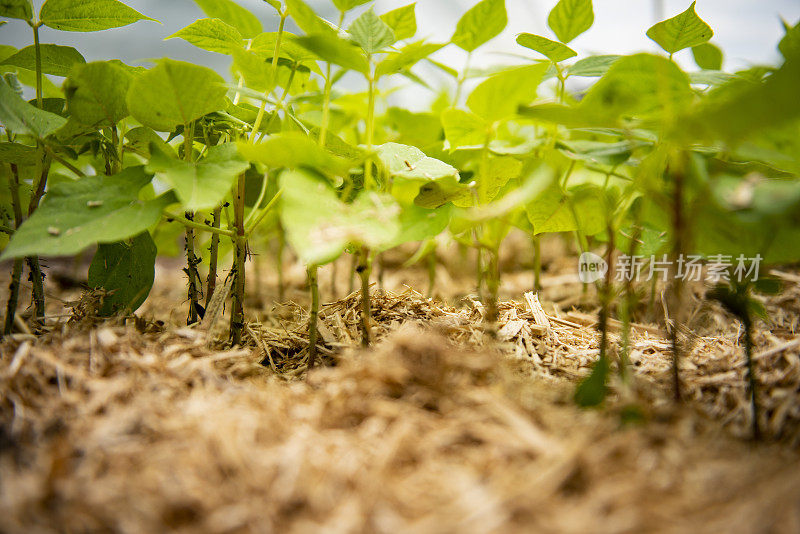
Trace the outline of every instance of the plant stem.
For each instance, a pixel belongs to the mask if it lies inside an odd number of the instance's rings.
[[[309,323],[308,369],[310,370],[314,368],[316,364],[317,354],[318,331],[317,324],[319,312],[320,300],[318,282],[318,266],[312,265],[307,268],[307,274],[311,297],[311,307]]]
[[[219,228],[215,228],[206,224],[202,224],[188,219],[184,216],[165,211],[162,214],[165,218],[174,220],[189,228],[231,238],[235,237],[235,232]]]
[[[532,240],[534,255],[533,269],[534,271],[534,290],[538,292],[542,290],[541,279],[542,264],[541,251],[541,238],[538,236],[533,236]]]
[[[20,258],[14,261],[9,289],[9,296],[6,308],[6,312],[4,330],[4,335],[8,335],[12,333],[19,295],[21,278],[24,260]],[[17,166],[11,163],[12,177],[9,181],[9,185],[15,222],[15,228],[19,228],[23,221],[23,217],[19,194],[19,175]]]
[[[44,319],[45,314],[44,276],[37,256],[26,257],[30,272],[30,281],[32,285],[32,289],[34,309],[34,320]],[[52,160],[46,153],[42,165],[41,174],[35,192],[32,197],[29,205],[28,216],[30,218],[38,207],[41,200],[45,193],[47,181]]]
[[[283,227],[280,223],[278,226],[278,248],[276,256],[276,264],[278,280],[278,286],[279,302],[283,303],[285,299],[284,264],[284,256],[286,245],[286,241],[285,232]]]
[[[209,269],[207,278],[206,293],[206,310],[216,289],[218,264],[219,246],[219,233],[212,233],[211,238],[209,262]],[[221,208],[216,208],[213,213],[212,228],[219,229],[221,222]]]
[[[244,313],[245,283],[246,275],[245,269],[247,250],[246,252],[247,242],[244,224],[245,196],[245,186],[246,182],[245,175],[241,174],[238,179],[234,199],[234,222],[236,233],[234,240],[234,282],[233,305],[230,328],[232,345],[240,345],[245,322]]]
[[[488,251],[489,259],[489,272],[487,278],[487,287],[489,294],[487,305],[487,316],[488,332],[491,338],[497,339],[497,327],[499,316],[498,304],[500,299],[498,298],[500,282],[499,265],[499,249],[495,248]]]
[[[197,266],[200,262],[195,253],[195,245],[194,230],[193,226],[186,226],[185,233],[185,246],[187,258],[187,266],[186,273],[188,277],[188,289],[189,311],[187,322],[188,326],[199,322],[199,274],[197,270]],[[183,134],[184,140],[183,150],[185,162],[192,162],[193,156],[193,148],[194,128],[193,124],[184,124]],[[190,222],[194,222],[194,213],[186,211],[185,215],[185,219]]]
[[[745,333],[745,350],[747,367],[748,391],[750,398],[752,413],[752,423],[753,439],[757,441],[761,439],[761,432],[759,420],[760,412],[757,396],[757,384],[755,376],[755,368],[753,358],[752,319],[748,316],[743,318]]]
[[[39,33],[40,22],[38,22],[32,26],[34,41],[35,66],[36,84],[36,93],[37,107],[43,109],[42,72],[41,52],[40,48]]]
[[[371,342],[371,313],[370,282],[371,266],[369,249],[362,246],[359,257],[359,263],[357,269],[361,279],[361,297],[362,311],[361,315],[362,329],[362,345],[367,348]]]
[[[683,280],[675,275],[673,282],[671,313],[672,325],[670,329],[670,337],[672,352],[672,374],[674,393],[674,400],[679,403],[682,399],[682,394],[679,369],[680,362],[682,355],[681,342],[679,336],[679,330],[683,304]],[[672,177],[674,183],[673,196],[673,229],[674,233],[673,256],[673,264],[676,265],[683,252],[685,244],[684,191],[685,169],[681,168],[676,172],[668,174]]]
[[[185,231],[185,245],[187,257],[187,267],[186,271],[188,278],[188,288],[189,310],[187,321],[188,326],[199,322],[199,292],[198,288],[199,284],[199,275],[197,268],[199,261],[195,253],[194,232],[193,228],[187,227]],[[186,218],[191,221],[194,215],[190,212],[186,212]]]
[[[286,20],[288,13],[283,13],[280,20],[276,43],[271,65],[271,80],[267,88],[264,93],[265,98],[260,105],[258,113],[249,137],[249,143],[254,143],[263,121],[266,109],[267,99],[274,88],[277,78],[278,62]]]
[[[366,127],[366,135],[367,147],[369,154],[365,162],[364,186],[366,190],[373,189],[373,176],[372,159],[371,154],[373,149],[374,139],[375,102],[375,83],[374,74],[368,75],[368,107]]]
[[[454,101],[454,106],[457,107],[461,98],[462,93],[464,84],[469,70],[472,57],[472,52],[469,52],[467,56],[464,69],[458,79]]]

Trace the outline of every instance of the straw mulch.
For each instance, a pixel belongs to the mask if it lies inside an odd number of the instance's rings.
[[[250,347],[216,351],[207,331],[175,328],[161,333],[139,326],[66,327],[37,340],[6,341],[0,361],[0,532],[433,532],[797,532],[800,528],[800,457],[792,448],[799,424],[797,360],[773,333],[759,333],[761,389],[770,436],[784,441],[756,446],[734,438],[748,428],[741,357],[736,336],[697,337],[683,371],[691,407],[676,411],[668,402],[668,351],[656,328],[636,328],[634,359],[637,379],[630,391],[617,386],[606,411],[580,411],[570,403],[575,380],[586,375],[597,356],[597,336],[590,319],[581,314],[545,316],[531,301],[503,303],[497,344],[488,343],[480,321],[484,310],[475,302],[456,309],[411,293],[377,293],[373,303],[377,347],[366,351],[347,348],[358,343],[357,293],[323,309],[320,351],[329,365],[303,381],[307,327],[303,309],[288,310],[287,317],[249,325]],[[622,422],[631,402],[640,405],[647,424],[626,427]]]

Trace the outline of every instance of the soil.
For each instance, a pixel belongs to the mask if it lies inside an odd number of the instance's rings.
[[[526,245],[512,242],[506,251],[497,341],[484,332],[484,308],[475,294],[470,257],[451,250],[438,270],[434,299],[424,296],[428,278],[424,267],[400,268],[408,253],[385,257],[382,290],[376,285],[372,302],[375,342],[369,349],[359,348],[359,292],[348,293],[349,258],[321,271],[323,302],[319,350],[325,364],[306,377],[308,318],[303,266],[286,262],[284,299],[278,303],[275,271],[266,256],[252,262],[245,346],[226,347],[223,321],[188,328],[179,261],[161,261],[153,294],[135,318],[100,321],[92,314],[96,297],[71,284],[72,266],[50,264],[50,315],[45,333],[36,337],[22,330],[0,344],[0,532],[412,532],[416,533],[583,532],[800,532],[800,363],[797,338],[800,279],[794,269],[782,269],[783,293],[763,300],[772,321],[758,324],[755,340],[763,441],[750,440],[751,412],[746,396],[742,331],[734,319],[703,298],[704,287],[693,288],[687,302],[686,355],[680,367],[685,402],[677,406],[672,400],[669,344],[664,335],[660,287],[651,305],[647,284],[633,330],[632,377],[628,384],[614,378],[608,400],[600,409],[580,410],[572,400],[577,382],[588,374],[599,353],[596,295],[573,281],[574,266],[557,241],[549,244],[543,290],[534,298]],[[620,325],[612,320],[610,339],[613,354],[620,346]]]

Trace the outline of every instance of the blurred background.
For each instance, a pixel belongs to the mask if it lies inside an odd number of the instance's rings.
[[[151,59],[167,56],[209,66],[228,77],[231,60],[225,56],[200,50],[180,39],[162,40],[180,29],[205,16],[192,0],[124,0],[127,4],[146,15],[158,19],[162,23],[140,22],[126,27],[89,34],[57,31],[44,27],[40,30],[42,42],[69,45],[78,49],[88,61],[116,58],[133,65],[144,65]],[[725,70],[731,71],[757,64],[775,64],[779,57],[776,46],[783,33],[781,17],[793,24],[800,18],[800,0],[698,0],[696,11],[715,31],[713,42],[725,51]],[[622,54],[640,51],[657,51],[657,46],[644,34],[652,24],[680,13],[688,7],[690,0],[594,0],[595,25],[570,44],[582,57],[592,54]],[[547,15],[558,0],[506,0],[510,25],[503,34],[480,49],[472,61],[474,67],[502,64],[518,64],[525,61],[519,55],[534,58],[539,56],[515,44],[516,35],[524,31],[554,38],[546,23]],[[418,37],[437,42],[448,42],[461,15],[479,0],[417,0]],[[0,27],[0,43],[22,48],[32,43],[31,29],[19,20]],[[236,0],[256,14],[263,23],[265,31],[276,31],[278,19],[273,9],[262,0]],[[393,103],[412,108],[424,107],[436,96],[427,91],[416,89],[393,94]],[[435,58],[457,69],[464,67],[465,54],[454,45],[437,52]],[[447,78],[437,69],[421,66],[417,70],[429,84],[436,87],[447,83]],[[329,20],[336,20],[338,16],[331,0],[308,0],[318,13]],[[379,14],[409,4],[412,0],[377,0],[374,7]],[[684,68],[695,69],[690,52],[685,50],[675,56]],[[363,6],[350,14],[344,27],[367,7]],[[360,80],[354,78],[347,81],[350,89],[357,89]],[[37,11],[44,0],[33,0]],[[291,22],[286,29],[298,32]]]

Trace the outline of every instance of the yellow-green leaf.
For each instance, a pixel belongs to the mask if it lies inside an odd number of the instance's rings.
[[[159,21],[146,16],[117,0],[46,0],[40,11],[40,19],[42,23],[49,27],[63,31],[90,32],[98,31],[125,26],[141,20]]]
[[[695,1],[687,10],[674,17],[656,24],[647,31],[647,36],[661,46],[666,52],[673,54],[681,50],[699,45],[710,40],[713,35],[712,28],[698,16],[695,10]]]

